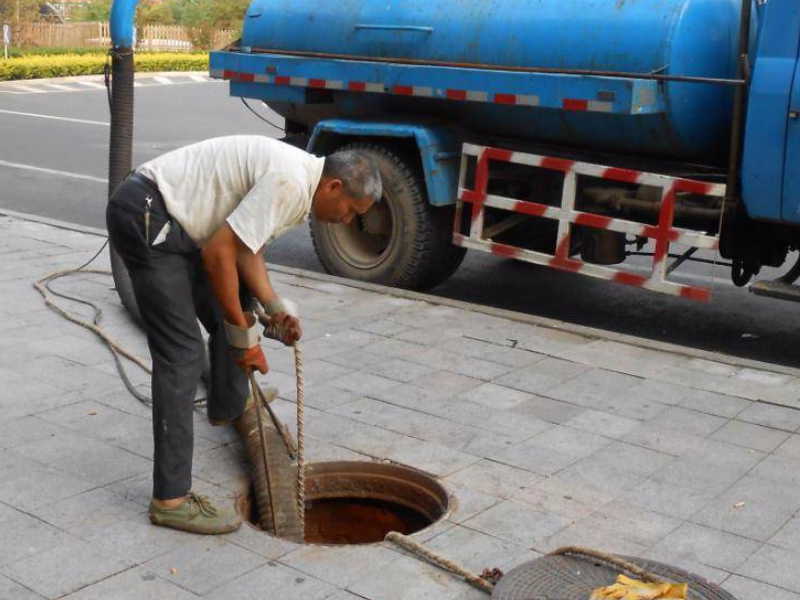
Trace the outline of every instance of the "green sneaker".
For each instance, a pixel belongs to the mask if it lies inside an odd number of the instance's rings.
[[[190,491],[187,499],[178,507],[171,509],[157,508],[152,501],[149,508],[149,518],[153,524],[199,534],[221,534],[233,532],[239,528],[242,522],[240,517],[234,510],[215,507],[207,497]]]

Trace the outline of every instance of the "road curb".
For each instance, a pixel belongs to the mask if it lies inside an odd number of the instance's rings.
[[[0,81],[0,87],[8,85],[18,84],[25,85],[29,84],[52,83],[62,83],[86,81],[91,81],[100,83],[104,82],[104,74],[91,74],[89,75],[80,75],[61,77],[5,80]],[[178,71],[156,72],[143,71],[135,73],[135,80],[144,79],[150,79],[156,77],[189,77],[196,75],[209,76],[209,70],[203,70],[201,71]],[[213,81],[225,81],[223,80],[210,80]]]
[[[431,294],[371,283],[352,280],[332,275],[281,265],[269,265],[272,271],[345,286],[406,299],[426,302],[432,304],[451,307],[575,334],[590,338],[613,341],[638,347],[717,362],[737,367],[750,368],[800,377],[800,368],[792,367],[744,358],[717,352],[694,348],[567,322],[540,316],[437,296]],[[85,226],[55,219],[0,208],[0,214],[17,219],[35,222],[55,227],[107,238],[107,232],[103,229]]]

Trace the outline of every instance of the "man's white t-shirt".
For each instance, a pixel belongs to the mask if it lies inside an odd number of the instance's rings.
[[[274,139],[255,135],[238,135],[210,139],[177,149],[141,165],[137,171],[155,182],[163,197],[167,210],[201,248],[226,221],[236,234],[254,253],[292,227],[308,219],[314,193],[321,178],[324,159]]]

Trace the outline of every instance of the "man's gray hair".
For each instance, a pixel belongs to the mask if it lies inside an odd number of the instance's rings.
[[[371,197],[377,202],[382,198],[382,182],[377,163],[368,153],[357,150],[341,150],[328,155],[325,159],[322,176],[340,179],[343,183],[346,192],[351,196],[357,198]]]

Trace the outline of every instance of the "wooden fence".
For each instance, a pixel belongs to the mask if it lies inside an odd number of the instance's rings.
[[[96,47],[110,47],[109,23],[31,23],[20,26],[13,34],[13,45],[25,48],[36,47],[68,47],[73,48]],[[201,47],[194,48],[198,39],[210,38],[210,48],[221,48],[235,39],[239,33],[234,30],[216,30],[207,36],[203,36],[187,27],[171,25],[147,25],[137,28],[136,48],[140,50],[175,51],[186,51],[196,49],[209,49]]]

